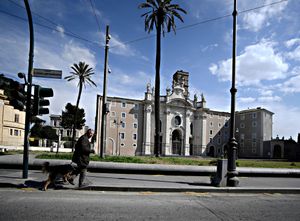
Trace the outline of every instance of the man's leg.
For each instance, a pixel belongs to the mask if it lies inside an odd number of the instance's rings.
[[[84,184],[84,180],[86,176],[87,169],[86,168],[82,168],[80,169],[79,180],[79,187],[82,187]]]

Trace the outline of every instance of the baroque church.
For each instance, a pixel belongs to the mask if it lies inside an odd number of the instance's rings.
[[[214,157],[223,155],[229,138],[230,113],[226,112],[212,110],[207,107],[205,98],[203,94],[199,97],[195,94],[191,100],[189,92],[189,73],[181,70],[173,74],[172,89],[167,88],[165,95],[160,95],[160,132],[161,154],[165,156],[210,156]],[[142,155],[154,155],[154,135],[155,131],[154,108],[154,88],[148,83],[146,87],[145,95],[143,100],[139,100],[119,97],[107,97],[109,112],[107,113],[105,150],[103,151],[107,155],[123,155],[127,156]],[[262,149],[264,140],[270,140],[272,136],[272,117],[273,113],[265,109],[259,108],[247,110],[246,112],[255,117],[246,122],[242,121],[243,128],[236,127],[243,133],[236,134],[237,139],[249,140],[253,140],[247,153],[256,157],[263,153]],[[96,152],[100,153],[100,143],[102,107],[102,96],[98,94],[97,99],[96,122]],[[241,116],[245,119],[245,114],[237,112],[236,117]],[[246,126],[247,130],[243,130]]]

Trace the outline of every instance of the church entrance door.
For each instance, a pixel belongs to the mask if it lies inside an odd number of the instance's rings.
[[[182,148],[182,136],[180,131],[178,130],[174,130],[172,134],[172,155],[181,155],[182,151],[181,152]]]

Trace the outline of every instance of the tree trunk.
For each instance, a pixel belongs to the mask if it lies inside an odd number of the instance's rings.
[[[72,138],[72,153],[74,150],[75,144],[76,128],[76,122],[78,109],[79,103],[81,97],[82,89],[82,82],[80,82],[79,87],[79,91],[77,100],[76,104],[74,117],[73,120]]]
[[[156,52],[156,66],[155,85],[155,136],[154,149],[154,153],[156,157],[159,157],[161,149],[160,146],[160,71],[161,51],[161,24],[162,23],[158,22],[159,23],[157,27]]]

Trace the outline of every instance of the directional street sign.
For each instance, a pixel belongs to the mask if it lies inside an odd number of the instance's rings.
[[[62,78],[62,72],[61,70],[57,70],[43,69],[39,69],[35,68],[33,72],[33,77],[51,78],[60,79]]]

